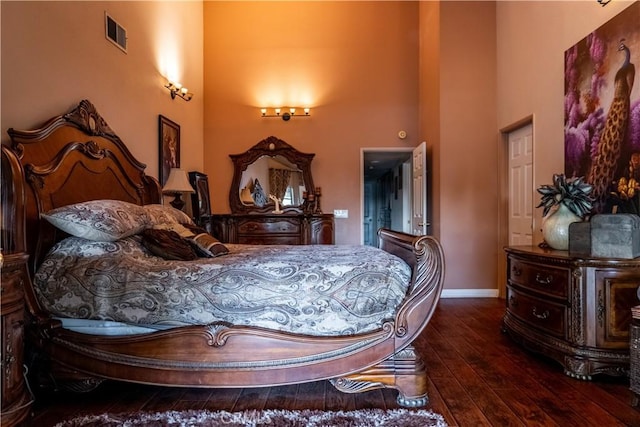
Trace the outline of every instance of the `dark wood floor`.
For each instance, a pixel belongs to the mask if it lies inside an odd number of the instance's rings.
[[[601,427],[624,426],[640,426],[640,409],[632,406],[628,379],[600,377],[589,383],[566,377],[558,364],[524,351],[500,332],[501,317],[504,311],[504,299],[443,299],[427,329],[416,343],[416,347],[428,366],[430,403],[426,408],[442,414],[450,426],[594,426]],[[88,394],[54,393],[39,393],[29,425],[45,427],[76,415],[118,412],[200,409],[238,411],[249,409],[308,409],[345,410],[361,408],[397,408],[395,390],[377,390],[360,394],[341,394],[326,381],[304,384],[270,388],[246,389],[187,389],[116,383],[105,383],[98,389]]]

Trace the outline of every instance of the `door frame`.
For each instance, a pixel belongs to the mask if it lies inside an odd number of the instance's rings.
[[[498,254],[500,254],[497,265],[498,291],[500,298],[506,298],[507,264],[504,252],[504,248],[509,245],[509,200],[509,133],[522,127],[530,124],[532,128],[532,143],[534,148],[532,155],[532,184],[536,182],[535,176],[536,172],[535,163],[536,159],[535,140],[535,115],[531,114],[515,122],[500,129],[500,134],[498,154],[498,177],[499,181],[498,214],[499,218],[498,237]],[[535,231],[535,216],[532,220],[532,226]]]
[[[359,176],[360,184],[359,182],[360,196],[359,198],[360,202],[359,217],[360,231],[360,239],[359,237],[360,244],[364,244],[364,226],[363,222],[364,208],[364,160],[365,153],[376,152],[394,152],[411,153],[416,147],[360,147],[360,171]]]

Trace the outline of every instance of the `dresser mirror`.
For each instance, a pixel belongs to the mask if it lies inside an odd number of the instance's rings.
[[[311,171],[311,164],[314,154],[300,152],[284,141],[273,136],[271,136],[259,142],[244,153],[229,155],[234,164],[234,174],[229,195],[229,202],[232,213],[298,213],[305,211],[306,193],[315,191]]]

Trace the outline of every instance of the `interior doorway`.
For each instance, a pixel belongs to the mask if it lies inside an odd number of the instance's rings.
[[[377,246],[377,230],[382,227],[388,228],[396,231],[411,232],[411,164],[412,148],[405,149],[397,148],[373,148],[361,150],[362,206],[362,243],[366,245]]]
[[[535,224],[533,213],[536,193],[534,185],[535,157],[535,149],[534,116],[531,115],[500,129],[502,143],[499,152],[499,188],[501,205],[499,212],[500,219],[499,242],[499,248],[500,254],[505,246],[527,244],[532,244]],[[507,265],[506,256],[499,256],[498,261],[498,291],[501,298],[506,298]]]
[[[533,174],[533,138],[532,123],[522,126],[507,133],[508,151],[509,188],[508,197],[509,204],[508,224],[509,245],[531,245],[533,241],[533,207],[534,203]]]

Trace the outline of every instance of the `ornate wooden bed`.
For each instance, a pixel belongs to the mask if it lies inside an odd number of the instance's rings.
[[[203,326],[183,326],[147,334],[110,337],[85,334],[66,329],[40,305],[31,283],[25,283],[25,295],[28,314],[27,341],[35,356],[33,369],[44,373],[56,386],[88,391],[106,379],[171,386],[204,387],[252,387],[282,385],[328,379],[338,389],[344,392],[357,392],[386,387],[398,389],[398,404],[405,406],[424,406],[427,402],[426,369],[411,344],[423,330],[433,314],[440,296],[444,272],[443,252],[437,240],[428,236],[417,237],[384,229],[379,231],[380,248],[404,259],[412,268],[412,284],[393,321],[372,332],[348,336],[323,337],[293,334],[254,327],[236,326],[219,322]],[[85,100],[69,113],[51,119],[38,129],[30,131],[9,130],[10,143],[1,146],[11,168],[13,191],[25,193],[24,216],[24,236],[30,257],[29,268],[32,277],[44,255],[61,236],[40,214],[57,207],[88,200],[117,199],[141,205],[161,202],[161,190],[157,180],[145,174],[145,165],[136,160],[91,104]]]

